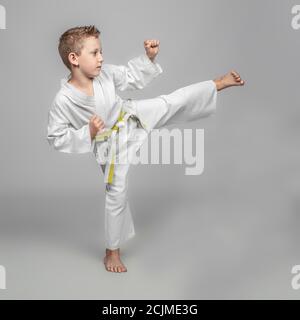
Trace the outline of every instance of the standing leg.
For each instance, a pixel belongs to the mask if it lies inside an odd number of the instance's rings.
[[[127,240],[131,238],[135,235],[134,225],[127,195],[128,187],[128,178],[129,164],[115,164],[114,171],[114,182],[110,186],[110,188],[105,191],[105,239],[106,248],[112,250],[116,250]]]
[[[135,230],[128,199],[128,176],[130,165],[130,161],[124,163],[127,156],[130,159],[140,143],[140,141],[135,142],[134,136],[137,125],[134,120],[129,119],[127,126],[124,130],[127,128],[125,139],[122,143],[123,148],[118,149],[118,162],[115,163],[114,168],[114,174],[113,183],[106,189],[105,206],[105,233],[106,255],[104,259],[104,263],[108,271],[119,272],[126,272],[127,270],[120,258],[120,246],[124,244],[126,241],[135,236]],[[103,174],[105,170],[105,167],[103,164],[102,168]],[[127,146],[124,147],[124,141]]]
[[[107,271],[120,272],[128,271],[120,258],[119,247],[126,241],[135,235],[134,225],[127,195],[128,187],[128,176],[129,164],[115,164],[114,171],[114,181],[110,186],[110,188],[105,190],[105,234],[106,256],[104,260]]]

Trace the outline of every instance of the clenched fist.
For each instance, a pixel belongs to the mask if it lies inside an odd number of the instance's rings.
[[[159,49],[160,41],[158,40],[145,40],[144,43],[144,47],[146,51],[146,53],[150,60],[153,62],[154,59],[158,53]]]
[[[89,123],[89,127],[90,131],[91,139],[94,139],[97,134],[97,132],[102,130],[103,128],[104,130],[105,125],[103,121],[99,116],[95,115],[93,115],[90,120]]]

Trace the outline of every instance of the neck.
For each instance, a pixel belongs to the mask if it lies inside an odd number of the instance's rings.
[[[93,78],[89,78],[84,75],[73,71],[71,76],[68,82],[77,86],[77,87],[84,88],[88,88],[92,85],[93,81]]]

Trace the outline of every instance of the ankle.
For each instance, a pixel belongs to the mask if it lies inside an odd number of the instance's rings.
[[[223,85],[222,81],[219,79],[214,79],[216,80],[212,80],[215,82],[217,90],[218,91],[222,90],[224,86]]]
[[[120,248],[115,249],[113,250],[106,248],[106,255],[119,255]]]

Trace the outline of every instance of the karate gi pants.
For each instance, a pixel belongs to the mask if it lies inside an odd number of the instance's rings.
[[[141,121],[145,123],[148,130],[157,129],[173,124],[180,124],[196,120],[208,116],[216,111],[217,95],[217,89],[214,81],[210,80],[192,84],[178,89],[167,95],[161,95],[151,99],[137,100],[127,100],[124,107],[134,112]],[[114,169],[114,179],[108,190],[106,187],[105,196],[105,242],[106,248],[113,250],[118,248],[135,235],[135,230],[128,198],[128,174],[130,162],[127,164],[115,164]],[[132,153],[137,151],[146,139],[149,133],[143,129],[138,127],[136,121],[129,119],[127,123],[128,127],[130,142],[127,147],[127,151],[130,159]],[[107,164],[101,165],[103,173]],[[135,142],[134,135],[138,134],[139,138]]]

